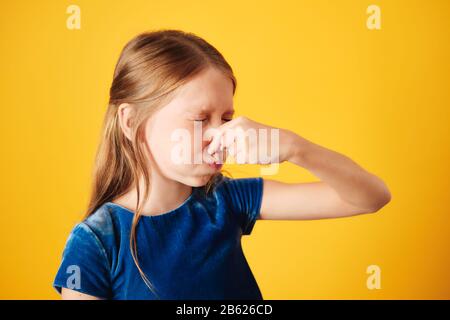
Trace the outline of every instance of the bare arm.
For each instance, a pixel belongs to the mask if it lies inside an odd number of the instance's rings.
[[[101,300],[100,298],[93,296],[69,289],[65,288],[62,288],[61,292],[61,296],[63,300]]]
[[[260,219],[293,220],[332,218],[350,216],[359,214],[376,212],[389,202],[391,198],[390,192],[382,180],[373,174],[368,172],[346,156],[313,143],[289,131],[282,130],[280,137],[280,144],[290,147],[285,151],[286,157],[281,161],[288,161],[306,169],[318,177],[322,181],[316,182],[290,184],[268,179],[264,179],[264,192]]]
[[[279,129],[279,150],[273,153],[279,156],[271,158],[271,163],[288,161],[306,169],[319,178],[320,182],[300,183],[291,184],[268,179],[264,179],[264,187],[260,218],[280,220],[287,219],[314,219],[344,217],[358,214],[375,212],[379,210],[390,201],[391,197],[389,190],[383,181],[373,174],[368,172],[348,157],[339,153],[313,143],[288,130],[283,129]],[[258,143],[244,135],[238,135],[238,129],[243,133],[251,129],[266,130],[266,132],[275,128],[259,123],[242,116],[221,125],[208,148],[208,153],[213,154],[222,149],[232,156],[242,156],[238,163],[262,163],[261,159],[251,159],[250,155],[258,155]],[[270,139],[267,144],[271,147],[272,143]]]

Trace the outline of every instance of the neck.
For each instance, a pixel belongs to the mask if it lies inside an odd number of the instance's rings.
[[[192,191],[192,187],[181,183],[161,176],[152,172],[150,185],[151,183],[150,193],[147,199],[142,200],[143,194],[142,194],[145,189],[144,183],[142,177],[140,180],[139,185],[141,192],[140,198],[141,196],[142,209],[141,214],[150,216],[163,214],[173,210],[180,206],[190,195]],[[130,210],[134,211],[137,203],[137,192],[135,187],[131,187],[133,188],[125,194],[112,200],[114,202]]]

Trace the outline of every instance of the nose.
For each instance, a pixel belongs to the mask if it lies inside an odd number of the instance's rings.
[[[222,121],[221,117],[215,117],[213,118],[210,119],[212,120],[208,123],[207,127],[209,128],[218,129],[223,123],[223,119]]]
[[[217,120],[217,119],[208,122],[203,128],[203,132],[204,138],[202,144],[202,148],[203,150],[208,147],[211,143],[214,135],[222,124],[222,119]]]
[[[203,129],[203,133],[207,141],[207,143],[208,145],[211,141],[212,137],[214,134],[219,128],[223,123],[221,118],[217,119],[211,119],[207,124],[203,126],[202,131]]]

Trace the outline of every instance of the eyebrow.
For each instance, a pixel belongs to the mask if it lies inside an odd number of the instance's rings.
[[[223,114],[230,115],[232,115],[236,112],[234,111],[236,110],[232,109],[227,111]]]
[[[192,108],[188,110],[191,113],[202,114],[211,113],[209,112],[216,110],[213,108],[198,106],[193,106]],[[235,113],[235,109],[233,108],[231,109],[229,109],[224,112],[225,115],[232,115]]]

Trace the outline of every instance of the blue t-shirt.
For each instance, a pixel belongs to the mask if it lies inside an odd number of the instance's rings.
[[[178,208],[160,215],[152,216],[141,216],[136,232],[139,264],[156,291],[152,292],[145,284],[131,256],[129,241],[133,212],[115,203],[106,202],[90,216],[75,226],[67,239],[61,262],[53,284],[55,289],[60,292],[62,287],[106,299],[238,299],[250,299],[263,300],[262,295],[241,248],[241,236],[250,234],[260,211],[263,191],[263,177],[233,179],[221,175],[211,193],[206,194],[204,187],[192,187],[192,193]]]

